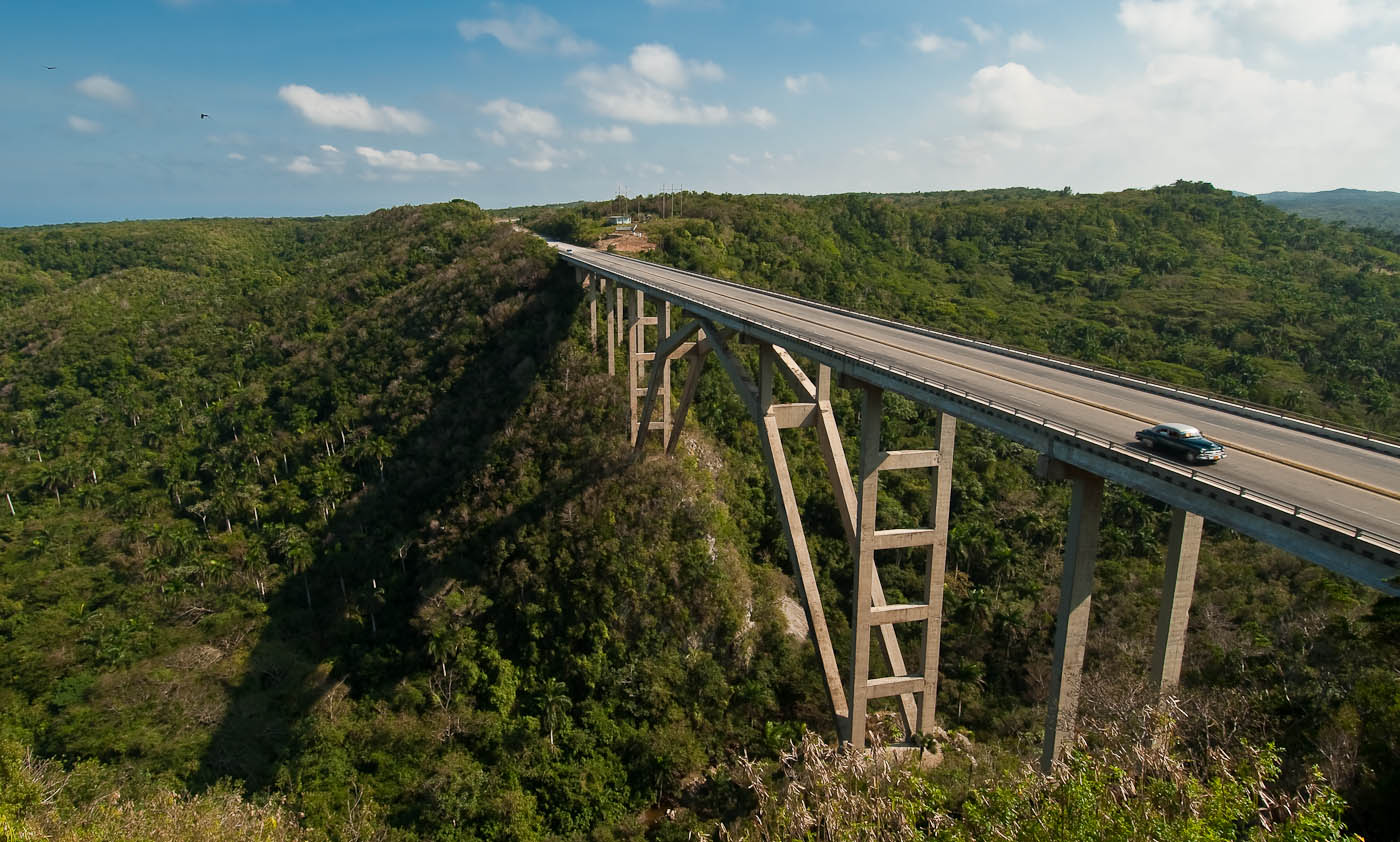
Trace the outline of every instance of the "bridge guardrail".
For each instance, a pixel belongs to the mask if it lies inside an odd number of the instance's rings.
[[[992,399],[904,369],[886,362],[862,356],[754,317],[744,315],[706,302],[703,306],[738,322],[755,325],[780,336],[785,336],[871,368],[948,393],[1015,417],[1025,419],[1042,427],[1121,455],[1219,489],[1235,496],[1262,504],[1283,513],[1349,534],[1355,539],[1400,554],[1400,540],[1355,525],[1348,522],[1296,504],[1149,454],[1099,435],[1085,431],[1015,407],[998,403]],[[657,282],[627,278],[629,283],[643,283],[676,299],[687,300],[691,297]],[[637,261],[649,266],[658,265]]]
[[[757,291],[768,295],[869,322],[911,331],[945,341],[1043,365],[1189,402],[1394,456],[1400,457],[1400,442],[1363,429],[1302,414],[1289,415],[1263,405],[1201,391],[1190,390],[1167,382],[1102,368],[1055,355],[1008,347],[927,327],[874,316],[823,302],[809,300],[778,291],[756,288],[690,271],[623,256],[642,265],[656,266],[711,282]]]

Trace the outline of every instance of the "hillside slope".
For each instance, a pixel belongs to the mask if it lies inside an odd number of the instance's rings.
[[[0,519],[0,670],[10,678],[0,696],[0,730],[48,755],[102,761],[129,796],[177,781],[195,786],[228,776],[290,795],[311,825],[343,838],[363,828],[393,826],[447,839],[442,827],[512,828],[521,837],[628,823],[642,807],[669,796],[727,740],[761,741],[762,728],[806,677],[771,608],[777,585],[747,563],[709,471],[627,463],[617,387],[571,337],[580,293],[539,240],[496,225],[472,205],[456,202],[341,220],[141,223],[4,231],[0,369],[0,485],[16,506]]]

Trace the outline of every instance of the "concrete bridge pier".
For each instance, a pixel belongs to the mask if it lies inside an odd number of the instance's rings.
[[[1172,695],[1178,687],[1190,607],[1193,595],[1203,522],[1202,516],[1174,507],[1168,542],[1168,551],[1151,672],[1151,683],[1160,696]]]
[[[622,299],[622,291],[620,285],[600,277],[600,291],[606,306],[606,338],[607,368],[609,376],[616,376],[616,346],[620,339],[619,323]]]
[[[1089,621],[1094,569],[1096,560],[1104,481],[1102,477],[1043,456],[1039,468],[1046,479],[1068,479],[1071,483],[1071,500],[1054,644],[1050,691],[1041,764],[1042,771],[1049,773],[1061,757],[1064,747],[1073,736],[1081,686],[1083,661]]]
[[[850,715],[846,738],[856,748],[864,747],[868,701],[898,695],[906,735],[931,731],[935,721],[953,448],[956,423],[950,414],[940,414],[938,450],[885,451],[881,445],[882,389],[861,383],[862,399],[860,482],[856,516],[855,581],[853,591],[853,643],[849,703]],[[932,468],[937,470],[928,528],[877,529],[876,514],[880,474],[887,471]],[[923,603],[888,604],[881,587],[875,560],[876,550],[926,547]],[[893,625],[907,622],[923,623],[922,650],[915,672],[906,668]],[[878,629],[890,676],[869,678],[871,629]]]
[[[903,730],[908,736],[934,727],[955,420],[948,414],[941,415],[938,450],[884,451],[879,445],[883,391],[857,380],[848,385],[863,391],[861,495],[857,496],[830,400],[831,369],[820,365],[815,383],[784,348],[759,341],[757,383],[730,348],[733,332],[722,330],[704,318],[692,319],[673,331],[668,303],[658,302],[658,316],[647,316],[645,295],[631,290],[617,305],[617,324],[628,324],[630,429],[636,458],[643,458],[649,431],[661,429],[667,453],[673,451],[693,399],[705,360],[713,356],[728,375],[757,428],[793,567],[794,579],[802,601],[839,736],[858,746],[864,745],[868,702],[881,697],[898,697]],[[855,587],[854,659],[849,684],[843,679],[831,641],[780,432],[804,426],[815,428],[846,537],[857,567]],[[881,471],[922,468],[937,470],[928,528],[876,530],[875,501]],[[876,550],[927,548],[923,602],[887,605],[875,560]],[[912,673],[907,667],[893,626],[907,622],[924,623],[923,650]],[[686,383],[673,420],[670,414],[670,363],[674,358],[687,360]],[[884,657],[888,676],[870,679],[870,655],[872,631]],[[775,383],[786,379],[799,399],[786,404],[775,399]],[[646,327],[657,326],[655,350],[646,350]],[[662,420],[653,422],[660,401]]]
[[[1049,700],[1041,767],[1047,774],[1061,758],[1065,747],[1073,737],[1082,680],[1083,661],[1088,629],[1104,480],[1098,475],[1075,468],[1043,455],[1037,470],[1043,479],[1056,480],[1067,479],[1073,484],[1055,635]],[[1151,670],[1151,682],[1159,696],[1172,694],[1178,686],[1203,523],[1202,516],[1175,507],[1173,513]]]
[[[589,308],[589,335],[590,345],[596,352],[597,344],[599,286],[603,279],[599,276],[580,267],[575,267],[576,282],[583,288],[587,290],[586,297]]]

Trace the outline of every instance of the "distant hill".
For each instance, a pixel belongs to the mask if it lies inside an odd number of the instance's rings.
[[[1329,222],[1340,222],[1353,227],[1367,227],[1400,233],[1400,192],[1372,191],[1345,188],[1311,193],[1280,191],[1257,195],[1258,200],[1301,216]]]

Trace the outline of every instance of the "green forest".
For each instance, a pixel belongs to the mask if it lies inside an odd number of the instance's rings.
[[[1168,510],[1112,485],[1106,499],[1079,749],[1055,776],[1031,772],[1043,725],[1067,489],[1033,479],[1035,454],[964,424],[956,451],[938,732],[921,738],[943,761],[925,770],[836,749],[810,645],[787,630],[788,561],[754,431],[722,372],[706,372],[680,456],[634,463],[625,437],[626,391],[590,346],[583,292],[541,239],[460,200],[351,217],[136,222],[0,229],[0,676],[0,834],[19,839],[219,838],[364,840],[851,839],[1336,839],[1400,834],[1389,797],[1400,788],[1400,606],[1279,551],[1208,525],[1179,700],[1149,706],[1146,678]],[[637,198],[653,260],[939,328],[1092,362],[1392,434],[1400,433],[1400,239],[1311,222],[1201,183],[1094,196],[1029,190],[813,197],[687,194],[682,217],[662,218],[656,197]],[[815,443],[792,431],[786,441],[835,639],[848,649],[851,565]],[[510,211],[540,234],[593,243],[608,207],[605,203]],[[889,398],[885,418],[889,446],[928,447],[936,419],[924,407]],[[881,515],[911,525],[927,514],[928,478],[902,477],[882,488]],[[881,569],[892,600],[920,586],[912,558]],[[854,433],[858,401],[836,389],[837,418]],[[878,737],[899,739],[887,714]]]

